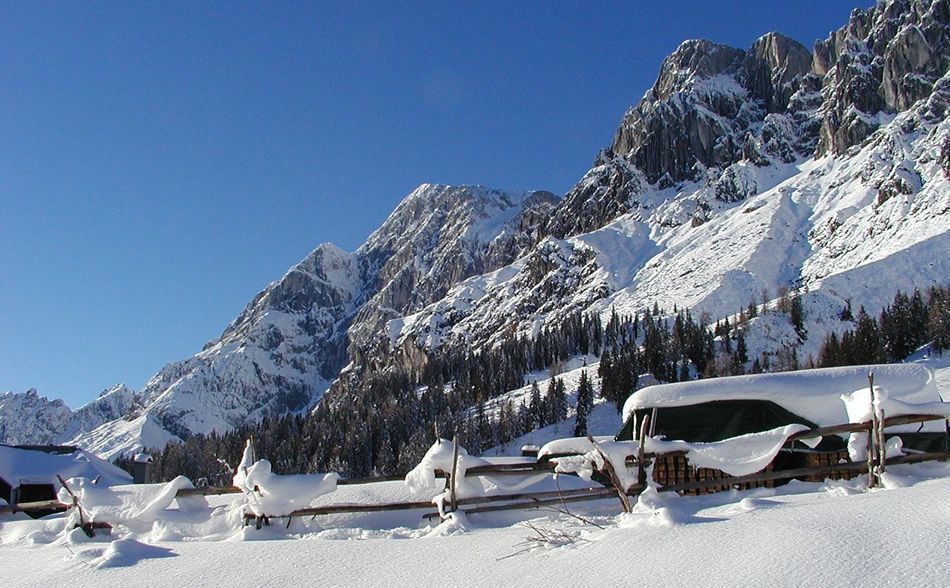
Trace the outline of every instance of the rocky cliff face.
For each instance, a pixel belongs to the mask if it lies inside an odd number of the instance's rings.
[[[540,223],[547,217],[557,200],[555,195],[542,191],[511,193],[479,187],[455,187],[425,184],[409,195],[356,253],[370,282],[368,288],[372,293],[367,302],[356,314],[348,333],[350,359],[357,364],[372,364],[383,351],[377,345],[386,339],[377,337],[385,328],[388,321],[418,310],[443,297],[450,287],[466,278],[487,272],[512,262],[534,243]]]
[[[943,0],[896,0],[878,4],[867,10],[854,10],[847,25],[814,46],[813,71],[823,78],[824,103],[821,114],[821,137],[818,153],[834,152],[838,154],[861,142],[880,126],[883,119],[877,115],[881,113],[891,114],[906,110],[918,101],[930,95],[936,82],[947,72],[950,60],[950,2]]]
[[[784,142],[769,154],[790,161],[800,154],[793,148],[808,144],[807,130],[796,124],[794,115],[802,110],[802,98],[793,101],[810,69],[811,54],[801,44],[773,32],[759,39],[748,52],[703,40],[686,41],[663,62],[655,84],[638,105],[625,114],[610,149],[610,154],[622,157],[643,172],[649,182],[667,186],[677,182],[702,177],[706,168],[724,168],[744,158],[756,155],[756,143],[769,145],[775,141]],[[804,85],[807,92],[815,83],[809,82]]]
[[[847,25],[816,45],[814,56],[796,42],[774,33],[761,37],[747,52],[702,40],[685,42],[662,63],[656,83],[623,118],[610,148],[599,154],[593,167],[559,204],[545,225],[547,239],[510,267],[460,283],[441,301],[399,323],[398,347],[489,343],[501,333],[532,334],[541,325],[558,321],[569,308],[601,313],[611,309],[633,312],[655,304],[686,306],[718,317],[734,312],[758,292],[798,286],[811,287],[816,318],[849,296],[873,308],[884,304],[898,286],[906,290],[947,280],[950,237],[945,220],[950,196],[947,127],[947,3],[942,0],[880,3],[868,11],[855,11]]]

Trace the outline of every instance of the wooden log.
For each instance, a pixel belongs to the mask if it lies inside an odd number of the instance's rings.
[[[349,514],[406,510],[430,508],[434,505],[431,501],[373,504],[341,504],[299,509],[282,515],[267,515],[267,518],[280,518],[296,516],[309,516],[333,514]],[[255,519],[254,513],[248,513],[244,516],[248,519]]]
[[[18,503],[10,505],[4,505],[0,506],[0,513],[5,513],[28,512],[38,510],[65,510],[72,506],[54,499],[41,501]]]
[[[405,475],[394,475],[392,476],[384,476],[380,477],[341,479],[337,480],[337,486],[352,485],[359,485],[383,482],[402,481],[405,479]]]
[[[616,497],[616,493],[613,489],[607,488],[603,488],[586,494],[580,495],[549,498],[550,499],[537,499],[528,501],[509,504],[481,506],[469,509],[463,509],[463,513],[467,515],[491,512],[528,509],[557,504],[577,502],[612,498]]]
[[[872,422],[864,422],[862,423],[851,423],[821,427],[800,432],[789,436],[787,441],[792,441],[800,439],[821,437],[836,434],[843,434],[856,432],[869,431],[872,427]],[[887,417],[883,422],[884,428],[908,424],[919,423],[946,419],[942,416],[922,414],[910,414]]]
[[[927,452],[925,453],[917,453],[894,457],[886,460],[887,465],[891,465],[917,463],[925,461],[946,461],[950,460],[950,452]]]
[[[607,477],[616,492],[621,503],[622,508],[625,513],[629,513],[631,509],[627,495],[627,489],[623,485],[608,455],[590,435],[588,435],[588,440],[600,455],[603,462],[603,472]]]
[[[604,490],[612,490],[612,489],[597,486],[585,488],[562,490],[532,492],[498,495],[490,495],[458,499],[458,505],[467,505],[520,500],[544,500],[550,498],[584,496],[593,493],[598,493]]]
[[[479,476],[485,474],[495,474],[511,472],[518,473],[552,471],[556,467],[555,463],[548,461],[537,461],[535,462],[525,462],[502,464],[492,464],[480,466],[474,466],[466,469],[466,476]]]
[[[837,471],[861,471],[866,469],[866,464],[859,462],[846,463],[757,473],[746,476],[731,476],[712,481],[692,481],[669,485],[658,488],[658,492],[667,492],[692,490],[712,485],[717,483],[726,486],[756,482],[760,481],[790,479],[811,475],[818,475],[830,473]],[[919,463],[925,461],[945,461],[950,460],[950,453],[944,452],[930,452],[913,454],[886,459],[888,465]]]
[[[186,488],[178,489],[176,497],[199,496],[235,494],[243,492],[240,488],[233,486],[225,486],[221,487]]]

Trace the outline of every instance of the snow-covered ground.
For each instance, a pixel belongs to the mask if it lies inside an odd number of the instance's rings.
[[[700,586],[719,585],[942,585],[950,575],[945,539],[950,517],[950,467],[944,464],[895,467],[887,488],[864,491],[859,482],[794,483],[779,489],[724,493],[705,497],[643,496],[631,514],[618,514],[618,504],[613,499],[571,508],[599,527],[562,514],[539,512],[522,514],[535,529],[514,520],[515,515],[473,515],[466,521],[451,521],[430,529],[422,524],[417,511],[381,516],[321,518],[311,533],[276,526],[259,531],[244,527],[220,505],[196,519],[170,509],[149,531],[90,541],[78,532],[63,534],[63,520],[3,522],[0,526],[0,559],[6,586],[72,585],[285,585],[302,582],[333,585],[450,586],[512,585]],[[556,532],[562,536],[551,542],[531,541],[540,532]],[[188,539],[193,532],[204,532],[208,540]],[[386,492],[375,488],[360,491],[378,496]],[[386,484],[398,493],[399,482]]]
[[[84,485],[81,497],[93,513],[116,523],[112,534],[89,539],[79,530],[67,530],[75,519],[59,515],[36,521],[20,515],[0,515],[0,562],[5,586],[70,585],[285,585],[289,583],[476,586],[489,585],[628,585],[687,586],[730,585],[944,585],[950,574],[945,538],[950,522],[950,463],[930,463],[889,467],[881,487],[868,490],[863,476],[851,481],[793,482],[781,487],[686,498],[649,489],[636,499],[632,513],[623,514],[616,498],[568,505],[569,513],[553,509],[455,516],[444,522],[423,517],[437,507],[381,513],[339,514],[293,519],[288,528],[280,518],[260,530],[243,525],[244,497],[236,495],[171,501],[176,490],[191,485],[181,478],[165,486],[119,486],[107,491]],[[320,475],[313,505],[425,501],[441,493],[440,481],[426,474],[426,468],[444,468],[449,446],[434,449],[409,480],[344,486]],[[590,487],[580,478],[539,473],[527,481],[499,480],[476,489],[467,478],[460,495]],[[591,420],[594,434],[611,434],[620,417],[612,406],[597,404]],[[939,392],[946,398],[950,374],[950,356],[916,359],[934,371]],[[570,420],[514,441],[540,443],[572,432]],[[291,476],[272,485],[267,471],[256,466],[247,472],[265,491],[284,482],[297,489],[307,478]],[[563,376],[572,383],[581,368],[572,365]],[[480,464],[481,458],[463,458],[463,468]]]

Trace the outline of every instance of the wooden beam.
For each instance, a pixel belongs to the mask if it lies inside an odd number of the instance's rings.
[[[523,500],[542,500],[550,498],[582,496],[587,495],[593,492],[598,492],[612,489],[601,487],[587,487],[589,488],[572,489],[555,491],[528,492],[524,493],[497,495],[491,495],[458,499],[457,503],[461,505],[480,504],[492,502]]]
[[[866,463],[849,462],[840,464],[792,469],[758,473],[745,476],[738,476],[726,477],[714,480],[700,480],[665,486],[658,488],[658,492],[668,492],[701,489],[712,486],[732,485],[773,480],[791,479],[804,476],[825,474],[837,471],[864,471],[867,467]],[[950,460],[950,453],[943,452],[911,454],[888,459],[886,463],[890,465],[915,463],[934,460],[939,461]]]
[[[233,486],[225,486],[221,487],[186,488],[178,489],[176,497],[199,496],[233,494],[237,494],[243,492],[240,488]]]
[[[544,499],[538,499],[510,504],[496,505],[488,505],[462,510],[466,515],[500,511],[530,509],[539,507],[564,503],[569,503],[594,500],[616,498],[616,491],[610,488],[604,488],[580,495]]]
[[[71,505],[55,500],[50,500],[18,503],[11,505],[4,505],[0,506],[0,513],[6,513],[27,512],[37,510],[67,510]]]
[[[539,472],[550,471],[556,467],[556,464],[549,461],[537,461],[535,462],[527,462],[503,464],[492,464],[467,468],[466,472],[466,476],[479,476],[485,474],[495,474],[512,472],[515,473],[523,473],[535,471]]]
[[[281,518],[291,516],[310,516],[331,514],[352,513],[361,513],[406,510],[430,508],[434,505],[431,500],[422,502],[387,503],[377,504],[341,504],[307,508],[295,510],[290,513],[281,515],[267,515],[268,518]],[[250,519],[256,516],[249,513],[244,516]]]
[[[466,505],[528,500],[514,505],[504,505],[492,507],[497,510],[506,510],[518,508],[530,508],[537,504],[555,503],[560,501],[571,502],[581,499],[585,500],[616,496],[616,491],[609,488],[590,487],[578,489],[485,496],[456,499],[459,506]],[[371,505],[351,504],[342,504],[300,509],[281,515],[267,515],[267,518],[280,518],[300,516],[308,516],[404,510],[433,507],[432,500],[423,502],[392,503]],[[248,519],[256,518],[254,514],[249,513],[244,516]]]
[[[788,441],[793,441],[799,439],[820,437],[829,435],[868,431],[872,428],[872,422],[863,422],[861,423],[851,423],[821,427],[799,432],[788,437]],[[933,415],[916,414],[887,417],[884,421],[884,428],[888,427],[939,420],[946,420],[946,417]]]
[[[404,481],[406,475],[394,475],[392,476],[362,478],[349,478],[351,479],[342,478],[336,481],[338,486],[353,485],[360,485],[381,482]]]

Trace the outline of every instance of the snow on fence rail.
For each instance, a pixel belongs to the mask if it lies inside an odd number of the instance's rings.
[[[268,462],[262,460],[249,465],[242,460],[243,474],[235,476],[235,486],[194,488],[184,478],[163,488],[162,494],[178,498],[246,493],[250,499],[245,503],[244,522],[260,528],[272,519],[287,519],[288,528],[293,517],[438,508],[438,512],[422,515],[427,518],[445,518],[457,510],[467,514],[526,509],[570,503],[621,497],[627,510],[626,497],[639,495],[653,481],[647,479],[651,465],[660,457],[688,456],[689,452],[672,443],[654,442],[646,435],[647,420],[641,426],[643,443],[632,441],[607,443],[588,438],[592,451],[588,453],[584,464],[561,457],[530,462],[493,463],[471,456],[452,442],[440,440],[414,471],[404,478],[407,484],[415,483],[425,489],[437,490],[443,484],[442,493],[425,500],[375,504],[346,503],[281,509],[280,504],[293,505],[301,488],[311,482],[312,476],[279,476],[270,472]],[[716,479],[687,481],[658,487],[658,492],[677,492],[739,486],[760,482],[829,475],[846,471],[867,471],[871,487],[888,465],[950,460],[950,446],[942,451],[918,452],[888,457],[881,444],[884,428],[947,419],[945,409],[935,414],[909,414],[887,417],[877,411],[872,420],[789,432],[781,444],[785,447],[795,441],[839,434],[867,433],[868,462],[858,461],[721,477]],[[492,479],[488,486],[497,487],[499,479],[518,478],[531,479],[548,473],[566,473],[597,481],[583,487],[540,491],[485,492],[485,484],[471,484],[467,479]],[[81,512],[85,496],[69,488],[72,481],[62,481],[72,501],[54,500],[0,506],[0,513],[76,509]],[[401,476],[349,479],[335,479],[335,474],[319,475],[322,483],[331,484],[319,491],[312,488],[303,494],[312,497],[334,491],[337,485],[355,485],[402,480]],[[276,481],[286,486],[269,502],[263,502],[260,483],[273,485]],[[271,513],[261,507],[276,509]]]

